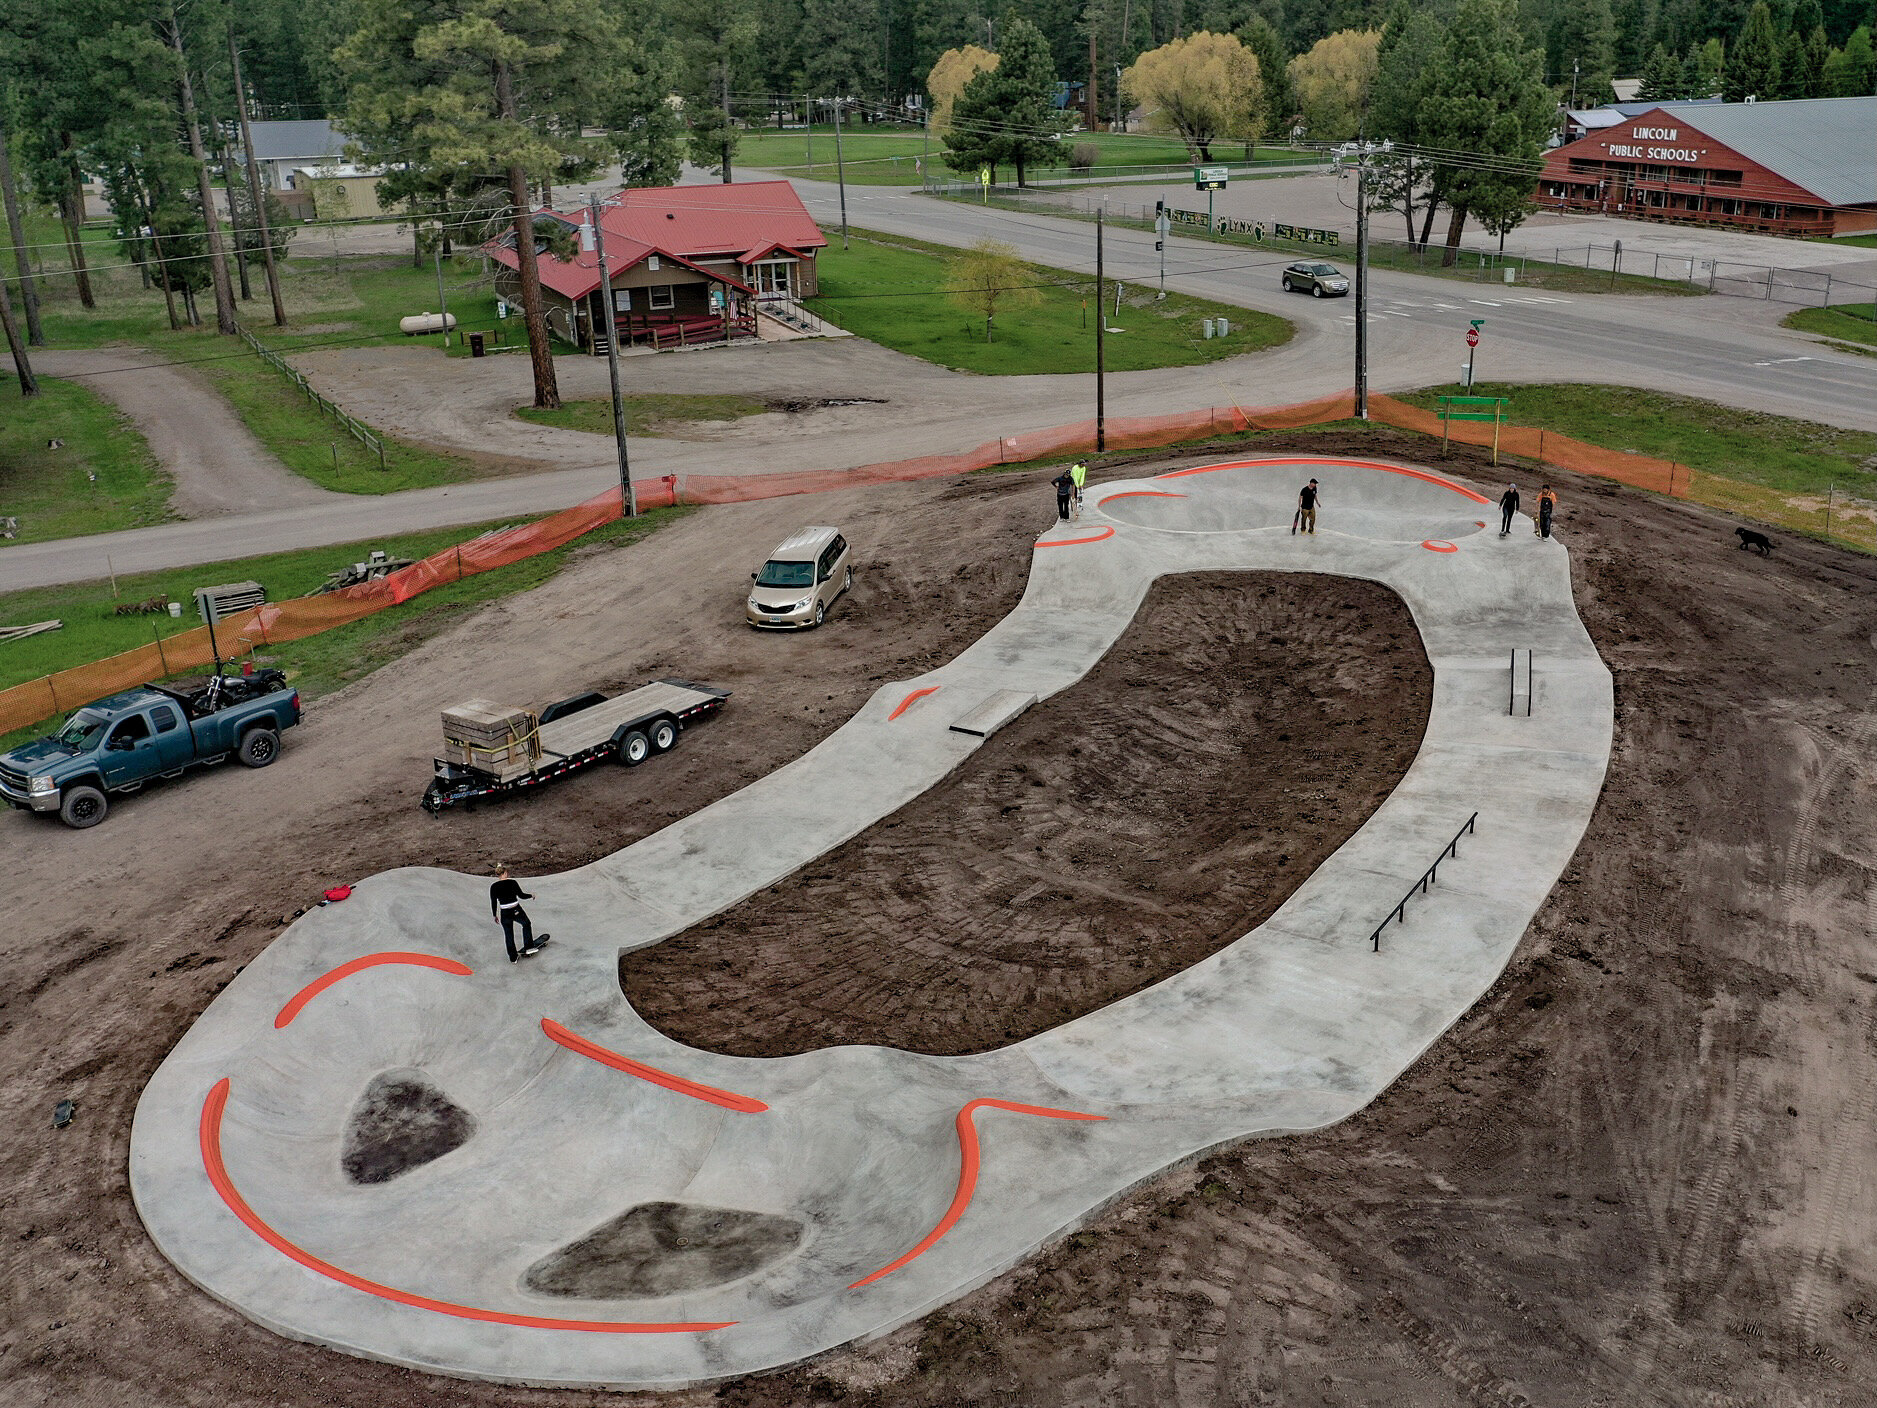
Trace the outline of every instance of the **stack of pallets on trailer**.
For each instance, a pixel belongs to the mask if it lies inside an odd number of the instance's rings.
[[[538,715],[532,710],[520,709],[475,698],[442,711],[444,744],[443,759],[458,766],[475,769],[505,782],[528,773],[541,756]]]

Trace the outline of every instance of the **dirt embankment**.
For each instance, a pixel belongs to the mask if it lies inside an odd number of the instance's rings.
[[[621,957],[621,984],[634,1007],[660,1030],[685,1043],[744,1056],[779,1056],[830,1045],[876,1043],[948,1056],[990,1050],[1062,1024],[1185,969],[1262,923],[1294,887],[1358,828],[1404,773],[1420,744],[1431,701],[1432,675],[1406,605],[1376,583],[1298,574],[1209,573],[1161,580],[1116,645],[1082,682],[1031,709],[937,787],[793,876],[686,933]]]
[[[1719,515],[1557,475],[1581,610],[1617,679],[1617,747],[1605,795],[1579,856],[1490,995],[1364,1113],[1321,1135],[1246,1142],[1124,1199],[1089,1227],[972,1295],[881,1342],[776,1375],[646,1400],[664,1408],[964,1405],[1688,1405],[1693,1408],[1869,1404],[1877,1365],[1877,1000],[1877,763],[1877,563],[1786,539],[1769,562],[1740,552]],[[148,1073],[228,976],[323,884],[400,862],[557,868],[609,851],[800,753],[877,685],[944,658],[980,633],[1020,593],[1029,539],[1051,512],[1045,472],[712,510],[493,611],[323,704],[269,774],[210,774],[129,802],[81,836],[0,816],[8,858],[0,1020],[0,1181],[11,1191],[0,1261],[0,1378],[8,1405],[264,1408],[599,1408],[617,1396],[458,1383],[347,1358],[275,1337],[185,1284],[144,1239],[124,1186],[130,1112]],[[438,706],[460,696],[548,699],[595,683],[687,672],[734,687],[733,707],[656,766],[584,777],[521,806],[431,822],[415,811]],[[729,578],[799,521],[839,521],[876,569],[820,637],[752,637],[739,623],[737,583],[700,585],[700,564]],[[1425,440],[1381,435],[1272,438],[1259,450],[1396,455],[1428,463]],[[81,1106],[70,1130],[49,1129],[52,1102],[70,1094]],[[1441,467],[1496,479],[1471,453]]]

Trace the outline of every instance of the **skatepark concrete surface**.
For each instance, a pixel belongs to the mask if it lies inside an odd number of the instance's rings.
[[[485,878],[426,868],[385,872],[293,924],[219,995],[149,1081],[133,1123],[130,1168],[134,1201],[157,1246],[198,1286],[278,1333],[429,1371],[531,1384],[656,1388],[698,1383],[786,1364],[909,1321],[984,1283],[1141,1181],[1224,1140],[1316,1129],[1351,1115],[1386,1087],[1490,987],[1582,838],[1605,777],[1614,720],[1611,681],[1573,607],[1567,549],[1518,519],[1506,539],[1481,495],[1406,465],[1284,458],[1207,466],[1091,489],[1081,519],[1043,534],[1020,606],[947,665],[881,689],[842,729],[770,776],[588,867],[524,881],[537,927],[555,936],[540,956],[508,965],[488,913]],[[1157,576],[1232,569],[1324,572],[1381,581],[1409,604],[1434,671],[1434,706],[1417,760],[1377,812],[1261,926],[1190,970],[1059,1028],[985,1055],[939,1058],[879,1047],[839,1047],[771,1061],[710,1055],[665,1039],[636,1016],[618,991],[617,955],[675,934],[789,874],[889,814],[968,760],[983,739],[951,725],[994,726],[1018,701],[1071,687],[1121,635]],[[1372,950],[1371,936],[1475,812],[1477,825]],[[1532,651],[1532,714],[1510,714],[1510,656]],[[1289,532],[1298,485],[1322,481],[1318,533]]]

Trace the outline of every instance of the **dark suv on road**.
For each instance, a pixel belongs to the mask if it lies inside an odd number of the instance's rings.
[[[1350,289],[1350,279],[1333,265],[1323,262],[1301,261],[1287,266],[1283,272],[1282,282],[1285,292],[1308,292],[1317,297],[1332,296],[1346,296]]]

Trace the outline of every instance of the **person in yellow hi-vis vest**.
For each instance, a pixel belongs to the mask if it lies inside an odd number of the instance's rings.
[[[1077,461],[1070,466],[1069,474],[1074,490],[1075,515],[1078,520],[1082,501],[1084,488],[1087,476],[1087,466],[1085,462]]]

